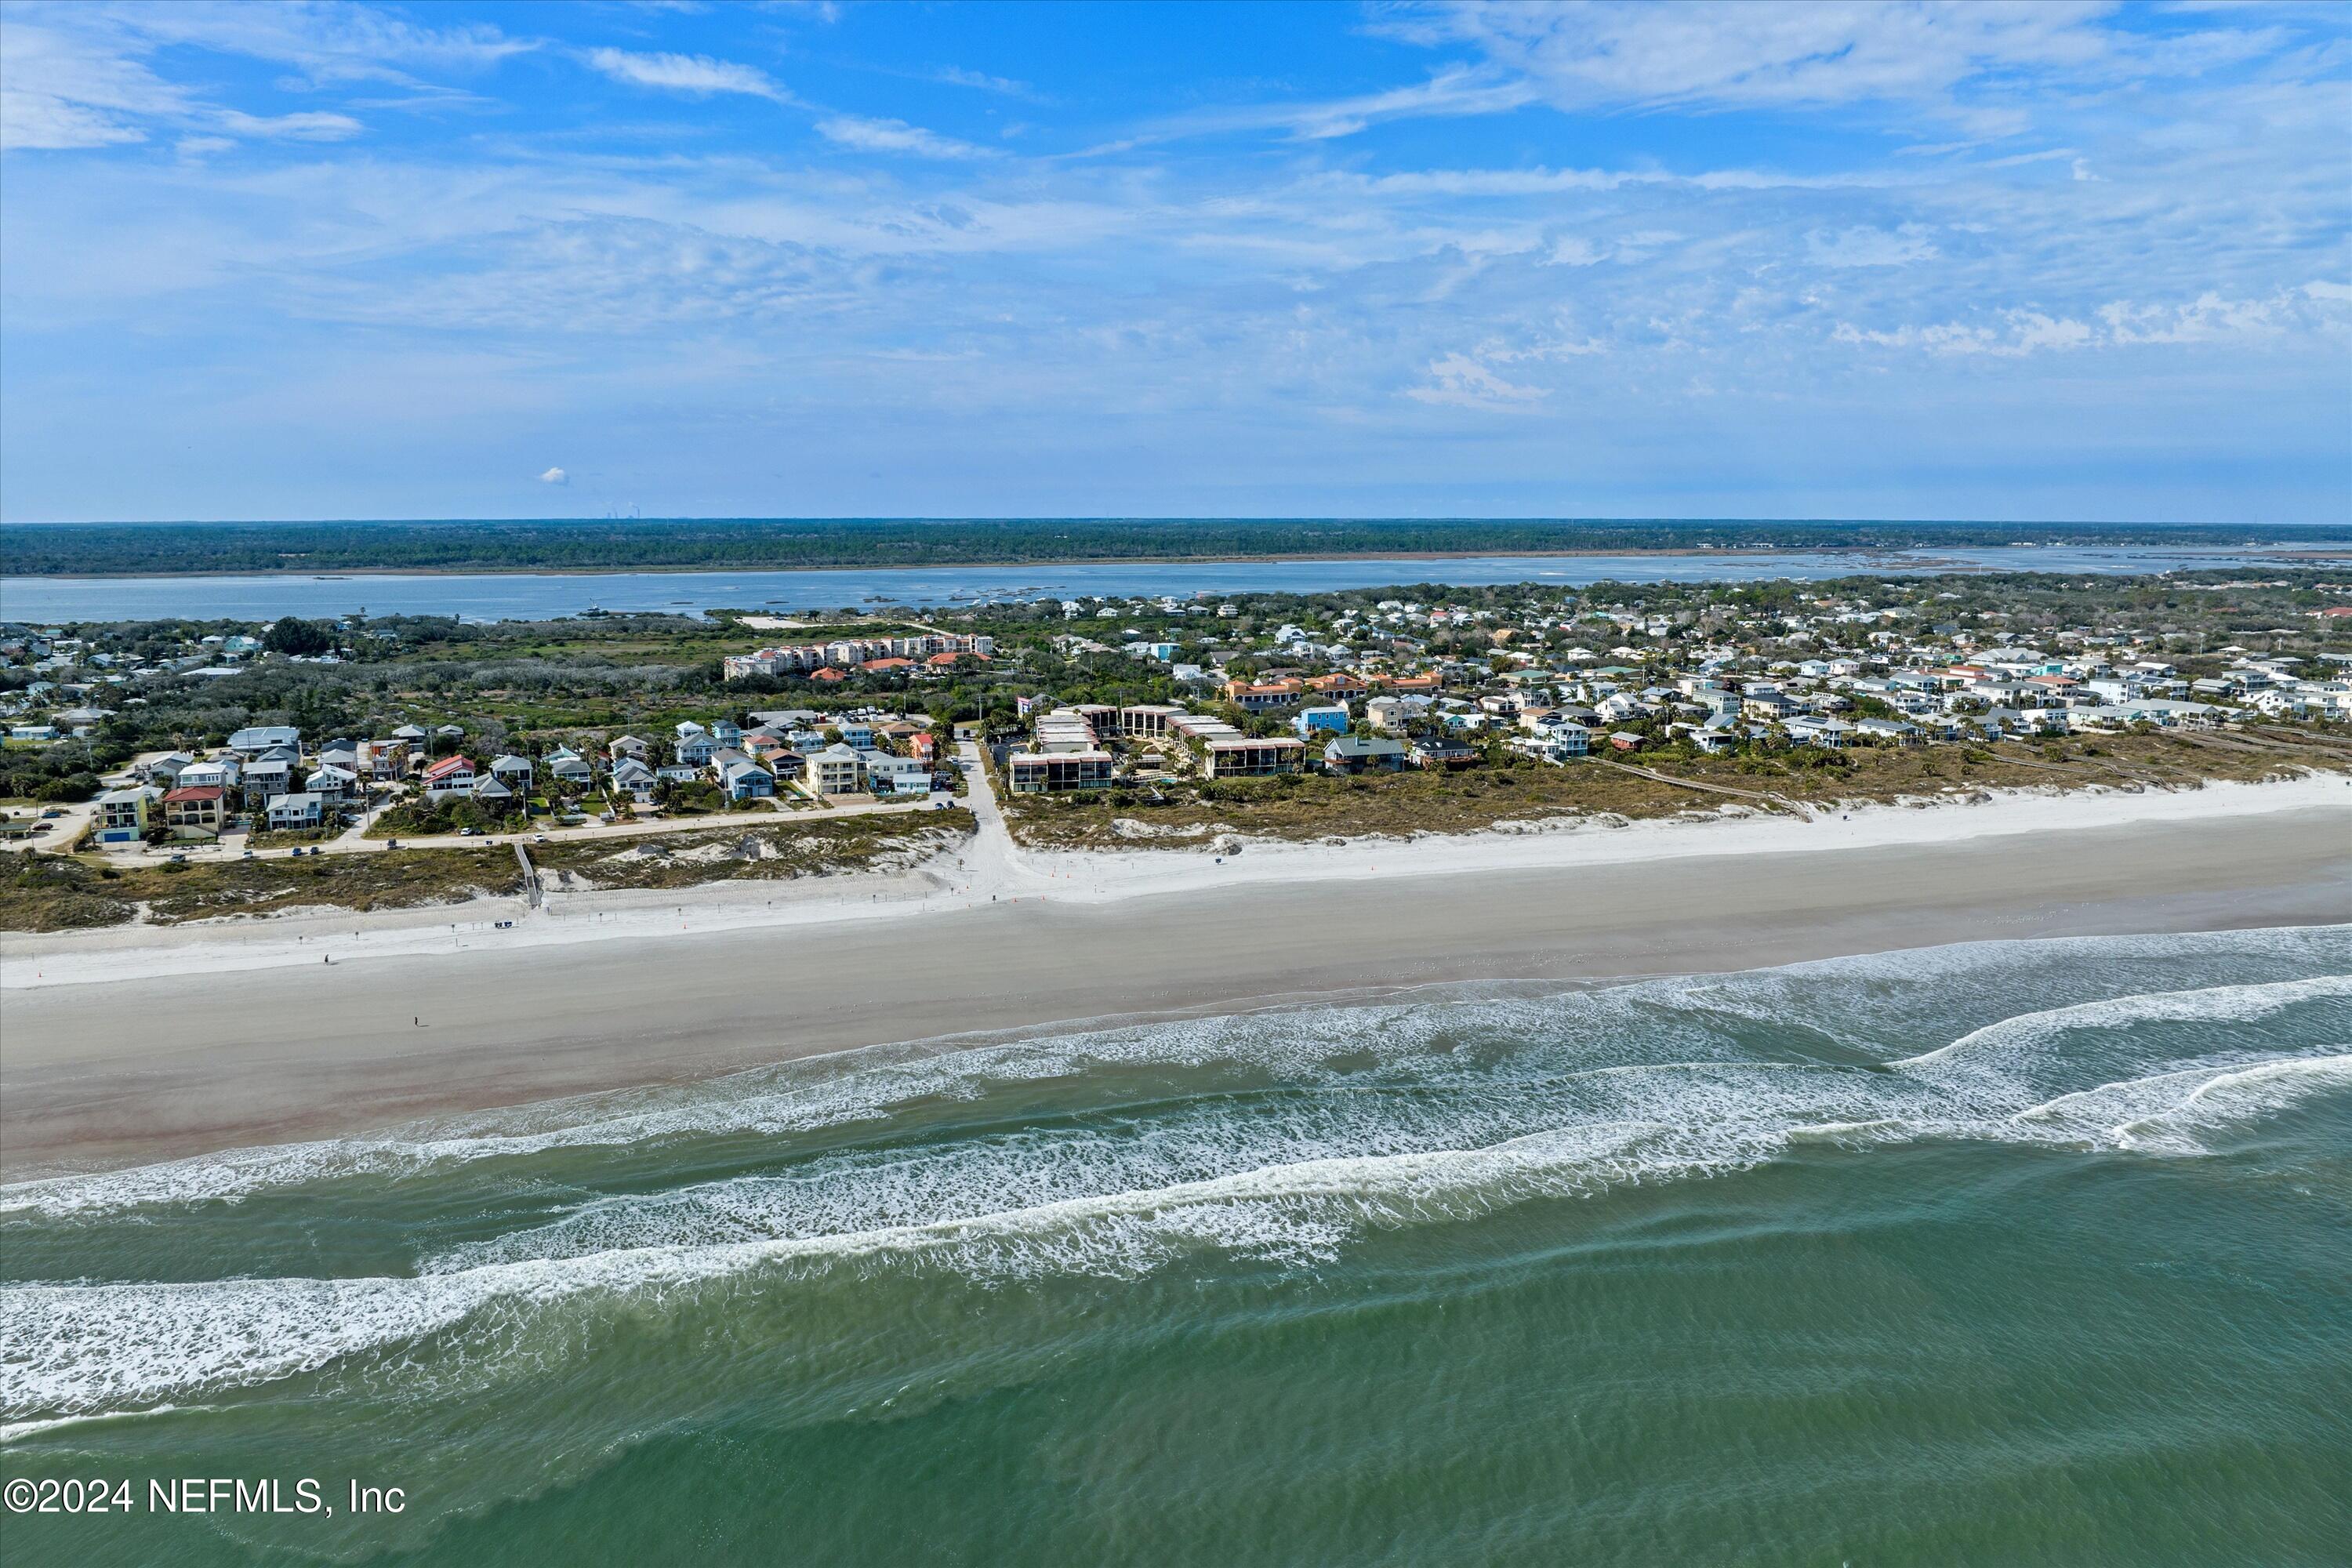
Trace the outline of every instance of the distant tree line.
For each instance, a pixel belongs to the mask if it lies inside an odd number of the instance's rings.
[[[481,572],[562,569],[708,569],[891,566],[1284,556],[1785,548],[1817,549],[1954,548],[2032,542],[2220,544],[2308,539],[2295,529],[2178,525],[1698,520],[1265,519],[906,520],[651,519],[647,520],[16,524],[0,532],[5,573],[22,574],[240,573],[310,573],[394,568]]]

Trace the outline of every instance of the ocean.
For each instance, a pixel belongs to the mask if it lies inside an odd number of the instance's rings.
[[[446,1120],[377,1138],[276,1147],[0,1189],[0,1478],[131,1483],[132,1511],[0,1517],[11,1563],[871,1564],[2341,1564],[2352,1552],[2352,927],[1964,945],[1595,988],[1496,984],[1415,991],[1368,1002],[866,1050],[710,1081]],[[319,1512],[155,1512],[151,1482],[219,1478],[316,1483]],[[351,1513],[352,1484],[401,1490],[399,1512]],[[789,995],[747,1009],[747,1026],[790,1034]]]
[[[2230,547],[2150,545],[2033,545],[1859,552],[1800,551],[1676,554],[1515,555],[1256,561],[1187,561],[763,571],[465,574],[194,574],[109,577],[0,575],[0,618],[41,623],[84,620],[408,615],[457,616],[477,620],[557,617],[590,610],[698,616],[713,607],[782,613],[894,605],[948,607],[1044,598],[1327,592],[1423,582],[1471,586],[1533,583],[1568,589],[1603,581],[1713,583],[2000,571],[2107,574],[2307,564],[2278,545]],[[2298,551],[2342,549],[2342,542],[2315,538],[2291,547]]]

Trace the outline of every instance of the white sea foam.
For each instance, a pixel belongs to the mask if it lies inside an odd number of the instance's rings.
[[[1130,1278],[1206,1248],[1303,1264],[1328,1258],[1362,1229],[1470,1219],[1517,1202],[1741,1169],[1776,1157],[1793,1141],[1873,1144],[1931,1137],[2082,1143],[2193,1152],[2198,1127],[2242,1121],[2352,1081],[2352,1057],[2333,1054],[2179,1070],[2075,1093],[1991,1119],[1898,1073],[1821,1066],[1679,1064],[1581,1073],[1554,1085],[1564,1123],[1478,1145],[1287,1158],[1316,1141],[1243,1119],[1214,1146],[1204,1124],[1189,1148],[1175,1130],[1146,1126],[1105,1130],[1071,1142],[1011,1138],[919,1157],[875,1155],[803,1182],[748,1177],[695,1191],[606,1201],[586,1215],[520,1234],[417,1277],[16,1286],[0,1291],[0,1411],[31,1419],[105,1411],[193,1394],[266,1384],[444,1334],[466,1339],[599,1293],[641,1300],[765,1269],[940,1268],[979,1278],[1076,1272]],[[1244,1168],[1171,1183],[1148,1179],[1208,1158],[1244,1162]],[[1343,1116],[1303,1126],[1322,1139],[1360,1124]],[[1465,1127],[1495,1116],[1491,1100],[1456,1108]]]
[[[1027,1277],[1052,1271],[1135,1277],[1184,1254],[1212,1247],[1296,1261],[1325,1258],[1360,1227],[1466,1219],[1530,1197],[1592,1191],[1647,1177],[1747,1164],[1769,1156],[1770,1142],[1620,1122],[1545,1132],[1482,1149],[1323,1160],[1263,1168],[1177,1186],[1078,1197],[1034,1207],[825,1237],[692,1247],[657,1247],[486,1265],[452,1273],[344,1279],[267,1279],[169,1284],[36,1285],[0,1289],[0,1412],[52,1415],[110,1409],[197,1390],[250,1386],[310,1372],[365,1352],[453,1330],[493,1303],[535,1309],[597,1291],[644,1295],[785,1264],[884,1263],[945,1268],[965,1275]]]
[[[2244,1123],[2288,1107],[2305,1094],[2352,1086],[2352,1053],[2273,1060],[2220,1073],[2195,1086],[2177,1102],[2112,1128],[2111,1134],[2120,1148],[2199,1152],[2208,1146],[2198,1135]]]
[[[2133,1024],[2156,1022],[2248,1023],[2316,998],[2352,996],[2352,975],[2326,975],[2292,980],[2109,997],[2014,1016],[1969,1032],[1938,1049],[1888,1064],[1896,1068],[1914,1068],[1944,1061],[1992,1045],[2011,1049],[2036,1047],[2068,1030],[2112,1029]]]
[[[1457,1071],[1405,1084],[1330,1085],[1236,1103],[1225,1097],[1164,1109],[1151,1118],[992,1135],[927,1148],[846,1151],[776,1175],[740,1176],[653,1194],[599,1199],[557,1221],[456,1248],[426,1261],[427,1269],[453,1270],[491,1262],[663,1245],[695,1245],[845,1234],[1127,1192],[1171,1188],[1265,1168],[1301,1168],[1337,1158],[1403,1156],[1492,1146],[1576,1128],[1632,1123],[1674,1126],[1683,1134],[1744,1147],[1798,1121],[1925,1095],[1885,1077],[1792,1063],[1674,1063],[1601,1068],[1539,1078],[1493,1079]]]

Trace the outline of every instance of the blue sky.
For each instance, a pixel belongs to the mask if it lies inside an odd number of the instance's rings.
[[[9,4],[0,21],[0,516],[11,519],[415,516],[1323,514],[2352,521],[2352,7],[2248,5],[1226,5]]]

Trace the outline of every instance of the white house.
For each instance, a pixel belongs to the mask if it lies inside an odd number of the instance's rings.
[[[307,791],[280,795],[270,803],[267,811],[267,826],[272,829],[307,829],[319,827],[323,821],[324,803],[319,795]]]
[[[626,755],[614,765],[611,776],[614,789],[629,795],[638,805],[651,804],[657,781],[654,770],[639,758]]]
[[[866,763],[858,752],[846,744],[833,744],[814,752],[808,757],[808,774],[810,782],[818,792],[827,795],[855,793],[865,787]]]

